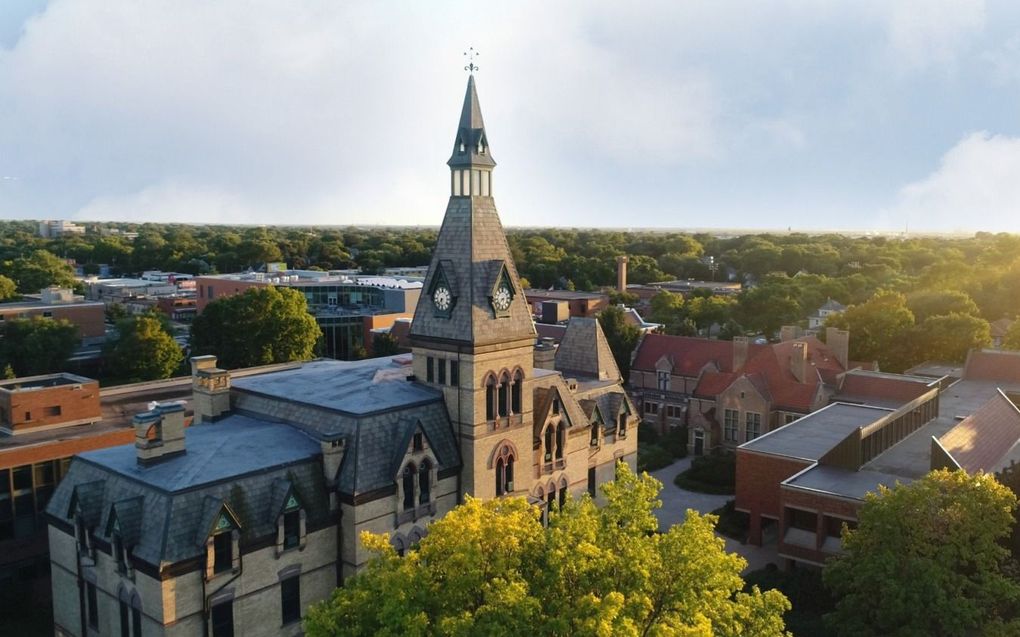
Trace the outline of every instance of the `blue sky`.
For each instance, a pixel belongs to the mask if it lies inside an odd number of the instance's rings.
[[[448,194],[446,167],[466,78],[461,53],[470,45],[480,50],[478,86],[497,168],[493,189],[507,225],[948,231],[1020,231],[1020,4],[938,0],[825,2],[362,2],[239,0],[4,0],[0,5],[0,217],[178,221],[201,223],[439,224]]]

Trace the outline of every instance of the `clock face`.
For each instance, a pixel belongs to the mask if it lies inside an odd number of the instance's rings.
[[[446,286],[440,285],[435,290],[433,294],[433,301],[437,309],[443,312],[449,311],[452,301],[452,296],[450,291]]]
[[[510,289],[504,282],[496,291],[492,299],[493,306],[497,311],[504,312],[509,309],[512,299],[512,295]]]

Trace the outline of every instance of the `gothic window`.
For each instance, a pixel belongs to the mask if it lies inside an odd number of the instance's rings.
[[[567,492],[566,485],[561,484],[559,491],[558,504],[558,509],[562,511],[562,510],[565,505]]]
[[[627,414],[625,409],[621,408],[621,410],[618,419],[618,428],[620,437],[626,437],[627,421]]]
[[[504,372],[500,377],[498,396],[498,413],[500,417],[506,417],[508,414],[508,394],[510,382],[508,374]]]
[[[121,637],[130,637],[130,629],[129,618],[130,610],[127,603],[124,599],[119,599],[119,608],[120,630]]]
[[[486,419],[490,421],[495,420],[496,416],[496,380],[494,376],[490,374],[487,378],[485,383],[486,403]]]
[[[498,451],[496,460],[494,464],[495,471],[496,495],[500,496],[514,491],[514,465],[515,459],[514,454],[509,445],[503,445]]]
[[[133,637],[142,637],[142,623],[141,600],[137,592],[136,591],[131,600],[131,615],[132,633]]]
[[[565,431],[566,427],[562,422],[556,427],[556,447],[555,456],[557,460],[561,460],[564,456],[565,438]]]
[[[431,476],[431,463],[426,459],[422,464],[418,472],[418,478],[420,494],[419,499],[419,504],[427,504],[430,502],[431,490],[431,486],[430,482]]]
[[[119,533],[114,533],[112,537],[111,550],[116,562],[118,572],[123,574],[126,570],[125,552],[121,536]]]
[[[545,434],[544,458],[546,462],[551,462],[553,457],[554,447],[554,426],[550,424],[546,429]]]
[[[92,582],[86,582],[87,612],[87,620],[90,627],[98,631],[99,625],[98,595],[96,585]]]
[[[503,458],[497,458],[495,469],[496,497],[504,495],[505,473],[505,464]]]
[[[523,374],[519,369],[514,374],[511,395],[511,412],[517,414],[521,413],[522,407],[522,396]]]
[[[596,447],[599,443],[599,422],[595,422],[591,424],[590,439],[590,446]]]
[[[415,505],[414,490],[414,485],[416,473],[416,467],[412,464],[408,464],[405,468],[403,472],[402,484],[403,488],[403,509],[408,510],[413,509]]]

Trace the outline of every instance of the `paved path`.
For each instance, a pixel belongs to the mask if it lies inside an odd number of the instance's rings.
[[[660,495],[663,505],[656,513],[660,524],[660,529],[665,529],[675,524],[682,522],[688,509],[693,509],[701,513],[709,513],[721,507],[734,496],[726,495],[714,495],[698,493],[682,489],[676,486],[673,480],[676,475],[690,467],[693,457],[689,456],[663,468],[650,473],[664,485]],[[765,567],[769,562],[780,564],[774,546],[757,547],[724,537],[727,551],[738,553],[749,562],[744,573]]]

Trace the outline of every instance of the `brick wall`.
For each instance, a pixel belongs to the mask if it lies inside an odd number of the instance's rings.
[[[19,433],[25,431],[63,425],[80,424],[99,421],[101,417],[98,382],[91,381],[82,383],[72,383],[33,389],[24,389],[0,392],[0,426]]]
[[[736,508],[750,514],[750,531],[749,542],[756,545],[761,545],[761,516],[781,518],[781,509],[780,483],[813,463],[807,461],[755,453],[738,448],[736,452]]]

